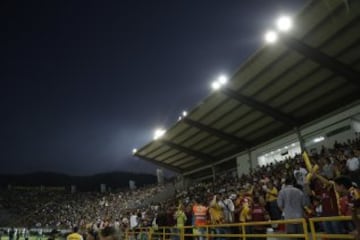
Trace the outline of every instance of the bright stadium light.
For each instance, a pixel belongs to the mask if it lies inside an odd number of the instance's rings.
[[[188,115],[187,111],[183,111],[182,114],[183,117],[186,117]]]
[[[178,121],[181,121],[182,120],[182,116],[179,116],[178,119]]]
[[[271,44],[275,43],[278,39],[278,36],[276,32],[271,30],[266,32],[264,37],[266,42],[270,44]]]
[[[217,90],[220,89],[221,85],[218,81],[216,81],[212,83],[211,86],[213,90]]]
[[[133,154],[136,154],[137,153],[137,149],[135,147],[132,151]]]
[[[325,138],[322,136],[319,137],[312,140],[314,141],[312,142],[317,143],[323,141],[324,141]]]
[[[218,81],[221,85],[225,85],[228,81],[227,77],[224,75],[223,75],[219,77]]]
[[[287,31],[291,30],[291,29],[293,25],[292,19],[288,16],[282,16],[277,19],[276,24],[278,30],[283,32],[287,32]]]
[[[160,128],[159,128],[155,130],[153,139],[156,140],[160,138],[164,135],[166,131],[164,129]]]

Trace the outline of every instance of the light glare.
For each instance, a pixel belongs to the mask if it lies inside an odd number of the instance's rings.
[[[314,141],[312,142],[317,143],[323,141],[325,138],[322,136],[319,137],[312,140]]]
[[[213,90],[218,90],[221,86],[222,85],[218,82],[217,81],[213,82],[211,86]]]
[[[154,140],[156,140],[160,138],[164,135],[166,131],[164,129],[160,128],[159,128],[155,130],[154,135]]]
[[[268,43],[274,43],[278,40],[278,36],[276,32],[274,31],[267,31],[265,34],[265,41]]]
[[[187,111],[183,111],[182,114],[183,117],[186,117],[188,115]]]
[[[133,154],[136,154],[137,150],[135,147],[132,151]]]
[[[282,16],[276,21],[276,25],[278,29],[279,30],[283,32],[285,32],[289,31],[292,27],[293,26],[291,18],[288,16]]]
[[[225,85],[228,81],[227,77],[223,75],[219,77],[218,81],[221,85]]]
[[[276,32],[274,31],[267,31],[265,34],[265,40],[266,42],[271,44],[276,42],[278,38],[278,36]]]

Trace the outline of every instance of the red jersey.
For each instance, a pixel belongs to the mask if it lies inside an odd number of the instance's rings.
[[[351,216],[352,214],[352,210],[350,206],[349,197],[346,195],[342,197],[341,196],[339,200],[340,210],[340,214],[344,216]]]
[[[334,216],[338,216],[339,214],[339,209],[336,194],[335,190],[333,186],[328,187],[330,188],[319,188],[315,195],[319,196],[321,198],[322,210],[322,216],[325,217]]]
[[[260,206],[262,205],[256,204],[254,202],[251,212],[251,221],[257,222],[262,221],[266,221],[266,217],[264,217],[268,214],[264,207]],[[256,225],[258,226],[253,226],[253,228],[258,230],[262,230],[266,228],[266,225]]]
[[[253,204],[253,206],[251,212],[252,221],[256,221],[256,222],[260,221],[264,221],[266,220],[265,216],[267,213],[264,207],[263,207],[258,204]]]

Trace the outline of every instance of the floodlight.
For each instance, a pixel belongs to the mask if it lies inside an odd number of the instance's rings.
[[[228,81],[227,77],[224,75],[223,75],[219,77],[218,81],[221,85],[225,85]]]
[[[132,151],[133,154],[136,154],[137,150],[135,147]]]
[[[152,139],[156,140],[160,138],[164,135],[166,131],[164,129],[160,128],[159,128],[157,129],[156,129],[154,133],[154,138]]]
[[[272,31],[267,31],[265,34],[265,40],[266,42],[271,44],[276,42],[278,38],[278,36],[276,32],[271,30]]]
[[[317,143],[323,141],[325,138],[322,136],[319,137],[312,140],[314,141],[312,142]]]
[[[186,117],[188,115],[187,111],[183,111],[182,114],[183,117]]]
[[[291,30],[291,29],[293,25],[292,19],[288,16],[282,16],[277,19],[276,24],[278,30],[283,32],[287,32],[287,31]]]
[[[219,82],[215,81],[216,82],[213,82],[211,86],[213,90],[217,90],[220,89],[221,85]]]

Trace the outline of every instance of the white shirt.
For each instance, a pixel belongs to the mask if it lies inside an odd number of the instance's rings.
[[[225,221],[230,223],[234,221],[233,220],[232,213],[234,212],[235,208],[232,200],[230,199],[224,199],[226,200],[222,200],[218,201],[218,205],[222,208],[225,219]]]
[[[119,221],[115,221],[114,226],[115,229],[118,230],[120,229],[120,222]]]
[[[139,218],[135,215],[131,215],[130,218],[130,228],[132,229],[138,226],[138,219],[136,218]]]

